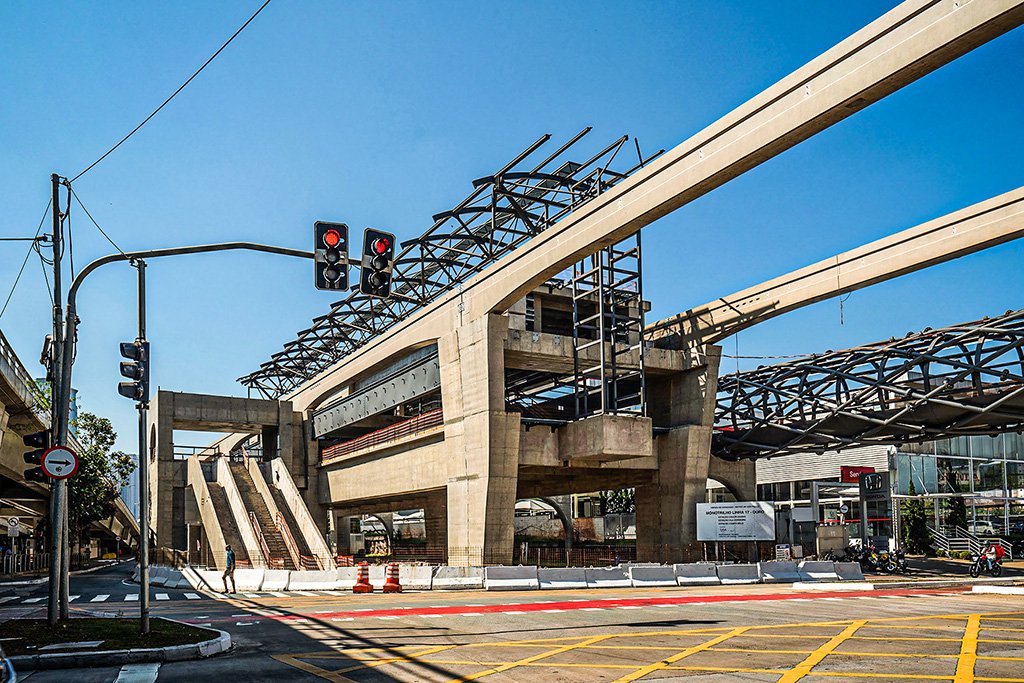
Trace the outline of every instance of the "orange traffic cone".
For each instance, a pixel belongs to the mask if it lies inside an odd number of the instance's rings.
[[[375,590],[369,581],[368,563],[364,561],[358,564],[357,571],[357,580],[353,587],[353,593],[371,593]]]
[[[387,570],[386,581],[382,588],[382,592],[387,593],[398,593],[402,591],[402,588],[399,581],[399,568],[397,563],[388,563]]]

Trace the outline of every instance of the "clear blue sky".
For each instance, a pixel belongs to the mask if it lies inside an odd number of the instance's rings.
[[[314,220],[343,220],[358,229],[370,224],[411,238],[429,226],[431,213],[449,208],[470,192],[469,180],[489,173],[543,132],[565,137],[590,124],[595,146],[624,133],[638,136],[644,149],[670,148],[889,9],[895,2],[349,3],[276,0],[210,67],[134,138],[76,184],[76,190],[100,223],[125,250],[244,238],[307,249]],[[1024,32],[1018,28],[645,229],[646,291],[657,319],[1010,189],[1024,183]],[[259,6],[254,1],[223,3],[4,3],[0,9],[0,236],[32,235],[48,198],[50,172],[74,176],[153,109]],[[154,262],[150,266],[150,335],[155,353],[154,381],[165,389],[244,395],[235,378],[254,369],[328,307],[334,296],[313,290],[307,261],[237,253]],[[1020,273],[1024,245],[1015,243],[854,294],[846,301],[844,326],[835,299],[742,332],[737,345],[742,355],[803,353],[842,347],[1024,306]],[[113,418],[123,449],[135,452],[135,417],[131,402],[116,395],[118,342],[134,337],[134,270],[111,265],[90,278],[80,298],[81,340],[74,378],[85,409]],[[38,262],[32,261],[0,326],[32,370],[49,323],[49,304]],[[76,267],[111,250],[80,212],[73,214]],[[25,251],[22,244],[0,243],[0,297],[5,297]]]

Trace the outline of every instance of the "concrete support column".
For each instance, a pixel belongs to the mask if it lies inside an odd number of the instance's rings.
[[[737,501],[756,501],[756,473],[755,464],[753,460],[728,461],[712,456],[710,463],[708,477],[717,481],[725,486]]]
[[[507,318],[493,313],[459,327],[438,341],[445,429],[445,446],[450,452],[447,485],[448,535],[448,563],[460,566],[511,562],[514,530],[513,523],[518,471],[520,421],[518,414],[504,412],[504,343],[508,330]]]
[[[443,493],[440,495],[432,496],[430,502],[424,506],[424,524],[428,561],[432,563],[447,564],[448,534],[447,495]]]
[[[170,392],[158,392],[151,401],[149,416],[154,416],[150,423],[149,446],[150,465],[149,469],[150,505],[149,518],[151,527],[156,534],[156,546],[172,546],[174,523],[173,486],[175,470],[173,457],[174,407],[175,395]],[[144,481],[139,486],[147,485]]]
[[[262,449],[262,458],[263,462],[268,462],[278,456],[278,440],[280,432],[278,426],[263,426],[261,429],[261,437],[260,441]]]

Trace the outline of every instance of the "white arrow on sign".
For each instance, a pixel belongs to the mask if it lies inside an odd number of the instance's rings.
[[[65,479],[75,474],[78,468],[78,457],[73,451],[66,447],[60,446],[56,446],[47,450],[43,455],[41,460],[41,464],[44,474],[55,479]]]
[[[17,528],[20,524],[20,520],[17,516],[12,516],[7,519],[7,523],[8,527],[13,528]]]

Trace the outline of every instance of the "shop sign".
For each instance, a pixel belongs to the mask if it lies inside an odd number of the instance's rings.
[[[848,483],[859,483],[862,474],[875,472],[875,468],[867,466],[840,466],[841,482]]]

